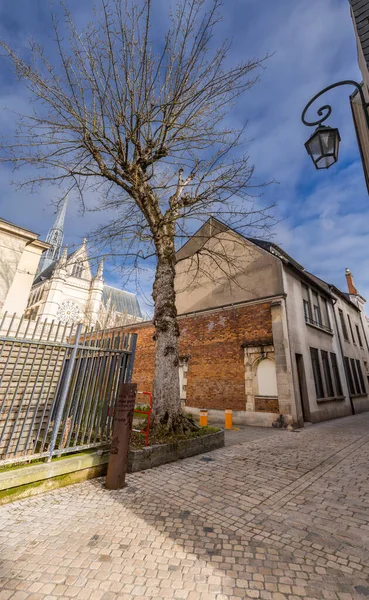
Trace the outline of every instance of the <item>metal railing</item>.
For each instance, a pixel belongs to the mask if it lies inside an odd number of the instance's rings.
[[[0,465],[53,456],[106,445],[110,440],[112,421],[119,384],[131,380],[136,340],[136,334],[126,334],[118,330],[99,330],[75,324],[64,324],[57,322],[35,321],[4,315],[0,324]]]
[[[306,323],[310,324],[323,330],[329,333],[333,333],[333,330],[329,327],[325,325],[320,322],[316,321],[309,317],[305,315],[305,319]]]

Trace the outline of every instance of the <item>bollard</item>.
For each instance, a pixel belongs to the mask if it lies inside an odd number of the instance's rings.
[[[225,410],[225,429],[227,430],[231,430],[232,428],[232,410]]]
[[[119,394],[115,409],[111,449],[106,480],[106,488],[114,490],[120,489],[124,487],[127,468],[129,445],[132,427],[135,402],[136,398],[137,384],[126,383],[122,383],[120,387]]]
[[[208,413],[207,409],[203,409],[205,410],[200,410],[200,427],[207,427],[208,425]]]

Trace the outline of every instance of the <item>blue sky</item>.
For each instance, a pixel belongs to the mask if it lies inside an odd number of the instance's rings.
[[[327,171],[316,171],[305,151],[304,143],[312,131],[302,124],[300,118],[304,104],[320,89],[340,79],[360,79],[354,34],[348,0],[238,0],[226,0],[222,9],[223,21],[218,30],[219,37],[233,37],[232,60],[272,54],[265,65],[260,83],[245,95],[231,119],[240,124],[248,119],[247,150],[255,167],[256,182],[278,181],[265,189],[263,202],[276,202],[277,223],[274,229],[274,240],[309,270],[345,290],[344,270],[347,266],[352,270],[358,290],[369,299],[369,203],[349,105],[350,88],[340,88],[324,98],[333,104],[333,112],[328,124],[339,127],[342,139],[339,162]],[[46,185],[34,195],[16,188],[11,182],[27,176],[27,171],[13,174],[9,167],[0,164],[0,216],[36,231],[44,238],[54,218],[56,191]],[[49,2],[45,0],[3,0],[0,4],[0,35],[21,52],[25,52],[30,35],[51,51],[52,45],[49,10]],[[3,133],[11,132],[16,118],[7,109],[28,111],[28,99],[25,89],[15,78],[5,61],[0,59],[0,126]],[[71,246],[78,244],[98,222],[98,213],[81,213],[76,201],[71,197],[65,227],[65,241]],[[87,23],[93,0],[80,0],[71,4],[78,23]],[[142,291],[149,297],[153,269],[149,267],[140,277]],[[109,283],[121,285],[118,271],[105,274]],[[164,15],[170,0],[157,0]],[[135,282],[131,281],[126,288],[136,292]],[[148,310],[142,296],[143,311]]]

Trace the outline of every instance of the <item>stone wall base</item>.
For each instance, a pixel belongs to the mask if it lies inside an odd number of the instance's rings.
[[[310,410],[310,422],[315,423],[334,419],[352,415],[352,411],[351,406],[343,401],[334,401],[336,402],[324,403],[316,411]]]
[[[367,396],[363,396],[361,397],[355,397],[354,396],[353,401],[355,411],[355,415],[360,413],[369,411],[369,397]]]
[[[233,425],[245,425],[265,427],[272,427],[273,423],[277,420],[279,415],[273,413],[245,411],[236,411],[234,410],[232,414],[233,418]],[[209,423],[222,424],[224,427],[225,417],[225,412],[222,410],[208,409],[208,413]],[[199,417],[200,409],[189,406],[184,407],[184,411]],[[286,417],[287,420],[290,421],[290,417]]]
[[[6,504],[18,500],[23,499],[43,493],[69,485],[79,483],[92,478],[100,477],[106,474],[107,468],[107,458],[102,464],[101,464],[84,469],[52,477],[5,489],[0,490],[0,505]]]

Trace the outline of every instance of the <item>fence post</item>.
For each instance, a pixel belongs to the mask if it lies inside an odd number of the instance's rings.
[[[78,324],[73,348],[69,362],[58,406],[51,437],[50,444],[48,462],[50,462],[56,445],[58,431],[60,426],[66,401],[70,386],[80,338],[82,329],[82,324]]]
[[[137,341],[137,334],[131,334],[132,337],[130,345],[130,349],[131,355],[129,359],[128,367],[127,368],[125,382],[127,383],[131,383],[132,379],[134,364],[135,356]]]

